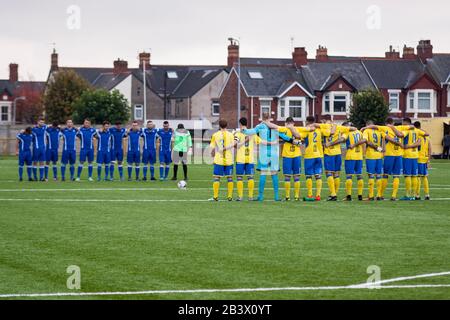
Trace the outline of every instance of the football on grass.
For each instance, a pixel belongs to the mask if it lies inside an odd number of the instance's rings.
[[[178,184],[178,188],[182,190],[185,190],[187,188],[187,184],[186,181],[179,181]]]

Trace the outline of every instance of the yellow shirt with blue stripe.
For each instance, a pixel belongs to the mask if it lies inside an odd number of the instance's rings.
[[[236,163],[249,164],[255,164],[255,145],[260,144],[261,140],[258,135],[247,136],[240,132],[235,133],[235,139],[236,137],[239,143],[245,142],[242,146],[237,149],[236,158]]]
[[[343,135],[346,140],[347,149],[346,156],[346,160],[363,160],[363,145],[359,145],[353,149],[349,149],[349,146],[357,143],[363,139],[363,134],[358,130],[356,131],[351,132],[347,135]]]
[[[233,156],[234,150],[232,149],[224,150],[224,148],[228,148],[234,145],[235,138],[233,134],[227,131],[222,131],[222,130],[215,133],[212,137],[210,145],[211,149],[215,149],[214,164],[224,166],[233,166]]]
[[[312,131],[300,133],[301,138],[304,140],[304,147],[305,145],[304,154],[304,159],[323,158],[324,154],[323,146],[322,142],[324,138],[330,136],[330,129],[316,129]]]
[[[421,144],[419,148],[419,158],[418,162],[422,164],[427,164],[429,160],[430,156],[429,151],[430,144],[430,140],[429,137],[424,136],[422,139]]]
[[[363,138],[377,147],[382,147],[382,142],[385,138],[385,133],[379,130],[369,129],[365,130],[363,134]],[[366,151],[366,159],[371,160],[375,160],[382,159],[383,157],[383,153],[376,150],[369,146],[367,146]]]
[[[325,139],[328,143],[333,143],[337,141],[342,138],[344,134],[349,134],[350,130],[350,128],[349,127],[341,126],[337,126],[336,129],[335,134],[331,135]],[[337,144],[329,147],[324,146],[324,154],[328,156],[332,156],[341,155],[342,153],[341,144]],[[321,123],[320,128],[324,130],[329,130],[331,134],[331,132],[332,124],[322,124]]]
[[[283,158],[294,158],[301,157],[301,149],[300,147],[288,142],[285,142],[283,146],[282,155]],[[293,137],[291,130],[285,127],[279,127],[278,130],[281,133],[291,138]],[[300,127],[295,127],[296,131],[301,135],[304,133],[310,132],[310,130],[306,128]]]
[[[386,140],[385,151],[385,156],[403,156],[403,148],[391,142]],[[387,126],[377,126],[380,131],[384,132],[385,136],[387,136],[393,139],[398,142],[401,142],[401,138],[397,137],[393,129]],[[396,128],[400,131],[402,131],[401,129]]]
[[[425,132],[419,129],[414,128],[414,129],[409,130],[404,132],[405,133],[405,137],[403,138],[403,142],[405,146],[407,145],[411,145],[415,144],[424,137],[425,137]],[[404,152],[403,157],[406,159],[419,159],[419,147],[414,148],[404,149]]]

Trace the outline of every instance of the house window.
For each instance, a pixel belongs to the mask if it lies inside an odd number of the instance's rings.
[[[4,122],[9,122],[9,106],[1,106],[1,121]]]
[[[389,91],[389,103],[390,111],[392,112],[399,111],[400,107],[400,91]]]
[[[279,101],[278,116],[278,121],[284,121],[288,117],[292,117],[296,121],[303,121],[305,117],[306,98],[300,97],[294,98],[293,96],[288,98],[282,99]]]
[[[167,78],[172,79],[178,79],[178,75],[177,72],[173,71],[168,71],[167,74]]]
[[[272,100],[260,100],[260,115],[262,116],[263,113],[271,113],[271,104]]]
[[[248,73],[250,78],[253,79],[263,79],[263,77],[261,73],[262,72],[254,71],[249,71]]]
[[[423,93],[419,92],[418,95],[418,109],[421,110],[430,110],[431,108],[431,93],[427,92],[428,93]]]
[[[409,109],[413,110],[414,108],[415,110],[415,96],[414,92],[410,92],[409,95]]]
[[[421,113],[425,112],[429,113],[432,112],[436,112],[436,99],[434,90],[413,90],[408,93],[408,102],[407,111],[410,112]]]
[[[141,105],[135,105],[134,110],[134,120],[143,120],[143,106]]]
[[[219,116],[220,114],[220,103],[218,102],[213,102],[212,105],[212,115],[215,116]]]
[[[331,92],[324,95],[324,113],[327,114],[346,114],[348,110],[350,103],[350,92]]]

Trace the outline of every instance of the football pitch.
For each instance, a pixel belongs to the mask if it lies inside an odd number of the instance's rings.
[[[0,162],[0,299],[286,299],[450,299],[450,162],[437,160],[432,163],[430,182],[432,201],[326,203],[288,202],[276,203],[272,201],[271,182],[268,178],[266,202],[207,202],[211,195],[211,165],[191,165],[187,191],[178,190],[175,182],[87,182],[86,178],[81,182],[21,182],[17,182],[17,163],[15,158],[3,158]],[[371,275],[367,271],[379,267],[381,278],[380,290],[354,286],[366,282]],[[67,284],[69,266],[79,266],[81,290],[69,290]],[[220,198],[225,199],[226,185],[223,181]],[[324,179],[323,198],[328,195]],[[302,182],[302,197],[305,193],[304,176]],[[404,196],[403,182],[398,196]],[[339,199],[344,198],[342,183]],[[285,192],[280,187],[280,197]]]

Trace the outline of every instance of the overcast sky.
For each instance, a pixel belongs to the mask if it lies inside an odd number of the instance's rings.
[[[305,46],[310,56],[314,56],[318,44],[327,46],[331,55],[383,56],[389,45],[400,48],[405,44],[416,47],[419,39],[431,39],[436,52],[450,52],[450,0],[430,0],[418,2],[407,0],[354,0],[340,1],[318,0],[228,0],[224,1],[208,0],[125,0],[1,0],[0,21],[0,80],[8,77],[8,66],[12,61],[20,64],[19,71],[21,80],[46,80],[49,68],[52,43],[56,43],[57,50],[60,55],[60,66],[89,66],[110,67],[116,58],[128,59],[130,67],[136,67],[138,52],[151,49],[153,64],[210,64],[221,65],[226,63],[228,36],[240,37],[241,43],[241,56],[252,57],[291,57],[291,37],[294,37],[294,46]],[[68,13],[68,9],[74,5],[75,9]],[[80,11],[78,20],[77,7]]]

